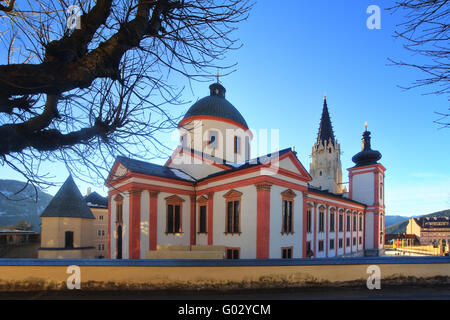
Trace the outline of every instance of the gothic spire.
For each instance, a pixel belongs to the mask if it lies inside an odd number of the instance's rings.
[[[326,146],[326,142],[331,138],[331,141],[334,146],[335,140],[335,139],[331,122],[329,114],[327,105],[326,96],[324,98],[323,109],[320,124],[317,140],[318,144],[322,141]]]

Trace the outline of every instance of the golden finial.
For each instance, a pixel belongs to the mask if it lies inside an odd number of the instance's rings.
[[[367,121],[365,121],[365,129],[367,132]]]
[[[217,77],[217,83],[219,83],[220,73],[219,74],[219,70],[217,67],[216,79]]]

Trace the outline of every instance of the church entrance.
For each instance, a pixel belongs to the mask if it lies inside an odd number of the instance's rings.
[[[117,229],[117,254],[116,259],[122,259],[122,227],[120,224]]]

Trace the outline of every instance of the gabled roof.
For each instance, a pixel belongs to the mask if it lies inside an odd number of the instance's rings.
[[[194,178],[183,171],[179,169],[167,167],[165,166],[142,161],[129,158],[122,156],[118,156],[116,160],[132,172],[161,177],[177,180],[189,182],[194,182],[195,180]]]
[[[108,207],[108,201],[107,197],[103,197],[96,192],[95,191],[84,197],[84,198],[86,202],[89,207],[106,208]]]
[[[286,148],[275,153],[272,153],[249,160],[243,163],[230,163],[218,158],[204,158],[224,165],[225,166],[222,171],[212,174],[200,179],[196,179],[183,171],[179,169],[169,167],[150,163],[121,156],[117,157],[116,162],[114,167],[117,167],[118,163],[119,163],[126,167],[131,172],[160,177],[195,183],[214,177],[262,165],[268,165],[272,160],[281,158],[284,155],[293,157],[298,162],[298,166],[304,174],[308,180],[312,180],[309,174],[303,167],[290,148]],[[113,172],[111,172],[107,182],[111,177]]]
[[[269,154],[252,159],[240,164],[236,163],[236,164],[232,163],[228,163],[226,164],[232,167],[228,170],[221,171],[213,174],[211,174],[203,178],[198,180],[199,181],[205,180],[209,178],[218,176],[232,172],[234,172],[253,167],[260,165],[267,164],[271,161],[272,157],[276,155],[278,157],[280,157],[289,152],[291,152],[291,148],[288,148],[281,150],[277,153]]]
[[[96,219],[87,205],[85,200],[81,194],[74,181],[71,174],[50,202],[46,208],[41,215],[41,217],[58,217],[77,218]]]
[[[181,153],[186,154],[192,157],[196,157],[200,159],[204,162],[219,167],[223,169],[228,169],[232,168],[232,165],[225,160],[225,159],[214,156],[207,153],[201,152],[194,149],[181,146],[178,146],[174,151],[171,157],[166,161],[165,166],[169,166],[172,162],[174,157],[181,154]]]

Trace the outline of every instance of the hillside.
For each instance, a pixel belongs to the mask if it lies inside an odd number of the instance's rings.
[[[408,224],[409,218],[406,218],[406,220],[398,222],[392,225],[386,227],[386,233],[389,234],[405,233],[406,232],[406,228]],[[425,217],[442,216],[446,216],[450,217],[450,208],[446,210],[440,211],[420,216],[414,216],[417,217]]]
[[[23,220],[32,225],[32,230],[40,232],[40,226],[41,220],[39,216],[46,207],[52,198],[52,196],[39,190],[38,191],[37,202],[34,188],[30,184],[18,194],[14,194],[19,191],[25,186],[24,182],[13,180],[4,180],[0,179],[0,191],[9,198],[8,199],[0,193],[0,227],[15,225],[21,220]]]
[[[404,222],[402,221],[407,220],[411,217],[406,216],[392,215],[386,215],[385,218],[385,224],[386,226],[390,226],[400,222]]]

